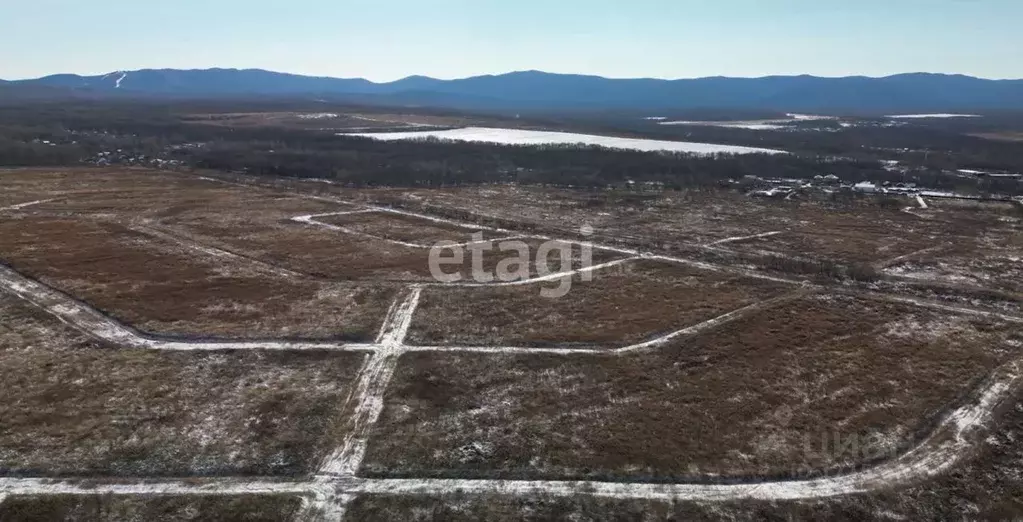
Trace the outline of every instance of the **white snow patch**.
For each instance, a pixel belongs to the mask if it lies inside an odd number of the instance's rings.
[[[738,128],[752,130],[780,130],[788,127],[784,124],[790,120],[765,120],[763,121],[742,121],[728,122],[706,121],[666,121],[658,123],[667,126],[680,125],[707,126],[726,128]]]
[[[515,145],[542,145],[551,144],[574,145],[593,145],[611,148],[653,152],[664,151],[703,154],[718,154],[722,153],[741,154],[763,153],[778,154],[785,151],[750,147],[701,143],[626,138],[547,131],[475,127],[448,130],[375,133],[339,133],[340,136],[353,136],[366,137],[385,141],[435,138],[443,140],[493,143]]]
[[[308,114],[298,114],[297,117],[301,119],[327,119],[338,118],[340,114],[334,113],[312,113]]]
[[[939,118],[977,118],[981,117],[980,115],[964,114],[940,113],[934,114],[916,114],[894,115],[886,115],[885,118],[900,119],[916,119]]]
[[[785,115],[795,120],[804,121],[828,120],[837,119],[835,116],[818,115],[814,115],[791,113]]]
[[[20,210],[32,206],[36,205],[51,202],[56,200],[54,199],[46,199],[42,200],[39,200],[22,203],[0,208],[0,211],[11,210]]]

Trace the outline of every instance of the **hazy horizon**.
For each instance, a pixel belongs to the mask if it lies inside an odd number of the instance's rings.
[[[413,75],[450,79],[527,70],[621,78],[755,77],[805,74],[824,77],[861,76],[878,77],[921,71],[999,79],[1023,79],[1023,63],[1016,56],[1023,47],[1023,34],[1015,25],[1023,16],[1023,3],[1010,0],[863,0],[854,3],[801,0],[720,0],[713,2],[679,2],[672,0],[635,0],[626,4],[609,0],[522,1],[511,3],[494,0],[439,0],[427,3],[409,0],[297,0],[284,5],[234,0],[139,4],[125,0],[42,0],[9,4],[0,23],[0,44],[20,54],[0,64],[0,79],[17,80],[63,73],[99,75],[118,70],[157,69],[255,68],[313,76],[363,78],[382,83]]]
[[[393,82],[412,77],[427,77],[440,80],[456,80],[484,76],[496,76],[519,73],[535,72],[549,74],[588,76],[609,79],[646,79],[672,81],[677,80],[688,80],[712,78],[755,79],[783,76],[787,77],[800,76],[808,76],[820,78],[848,78],[852,77],[879,78],[911,74],[932,74],[954,76],[965,76],[991,80],[1023,80],[1023,78],[991,78],[954,73],[923,71],[911,71],[875,76],[856,74],[841,76],[816,75],[803,73],[795,74],[777,74],[758,76],[730,76],[720,75],[668,78],[648,76],[640,77],[621,77],[596,74],[570,73],[532,69],[520,70],[447,78],[443,78],[422,74],[413,73],[393,79],[383,80],[375,80],[351,75],[333,76],[313,75],[286,71],[256,68],[249,68],[219,66],[215,67],[191,68],[177,68],[145,67],[141,69],[119,69],[90,74],[64,71],[55,72],[37,77],[23,78],[0,78],[7,81],[30,80],[60,74],[76,74],[84,77],[101,76],[113,74],[120,72],[129,72],[141,70],[168,70],[191,71],[228,70],[262,70],[267,72],[305,76],[344,79],[365,79],[373,83],[381,84]]]

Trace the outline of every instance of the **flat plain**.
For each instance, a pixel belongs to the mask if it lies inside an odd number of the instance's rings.
[[[851,201],[765,201],[730,191],[593,191],[502,185],[432,189],[354,189],[324,183],[128,168],[0,170],[0,375],[6,384],[0,406],[0,518],[81,519],[175,517],[268,519],[373,518],[515,517],[638,512],[705,515],[707,510],[821,513],[874,509],[844,495],[855,492],[891,499],[945,490],[961,473],[1001,473],[991,457],[1014,428],[1011,404],[1023,372],[1019,270],[1023,217],[1014,205],[943,201],[918,209],[862,198]],[[526,281],[476,281],[470,254],[456,267],[460,282],[439,282],[430,275],[430,247],[437,242],[471,243],[520,240],[532,254],[549,239],[570,245],[570,256],[545,273],[534,256],[525,260]],[[509,254],[496,248],[484,252],[477,268],[492,273]],[[539,290],[572,282],[565,296],[546,299]]]

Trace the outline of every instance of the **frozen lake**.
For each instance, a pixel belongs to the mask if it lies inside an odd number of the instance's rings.
[[[898,119],[917,119],[940,118],[977,118],[982,117],[979,115],[965,114],[936,113],[938,114],[915,114],[893,115],[888,115],[887,118]]]
[[[741,154],[764,153],[777,154],[785,151],[750,147],[675,141],[668,141],[628,138],[546,131],[476,127],[445,130],[374,133],[341,133],[340,136],[357,136],[389,141],[420,139],[431,137],[444,140],[519,145],[566,144],[571,145],[593,145],[611,148],[642,151],[665,151],[704,154],[718,154],[722,153]]]

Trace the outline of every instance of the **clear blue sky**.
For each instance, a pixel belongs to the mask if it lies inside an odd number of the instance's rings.
[[[873,76],[916,71],[960,73],[992,78],[1023,78],[1023,0],[272,0],[4,0],[0,15],[0,79],[19,79],[61,72],[96,74],[122,69],[163,68],[251,67],[305,74],[390,80],[413,74],[447,78],[530,69],[620,77],[684,78],[716,75],[745,76],[805,73],[826,76],[861,74]]]

